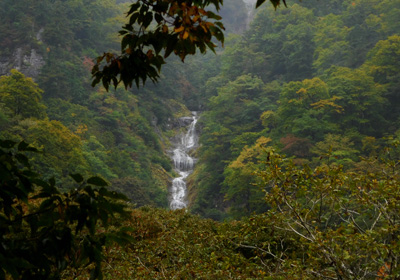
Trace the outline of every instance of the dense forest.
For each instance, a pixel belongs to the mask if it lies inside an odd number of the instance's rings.
[[[227,0],[200,1],[191,11],[192,28],[167,28],[160,17],[147,17],[150,12],[130,1],[117,0],[3,0],[0,6],[0,232],[0,279],[85,279],[89,278],[124,279],[351,279],[396,279],[400,276],[399,241],[400,191],[399,187],[400,139],[400,0],[336,0],[325,3],[315,0],[273,2],[261,5],[264,1]],[[197,159],[194,171],[187,179],[187,209],[168,211],[169,188],[177,173],[171,158],[172,139],[183,130],[177,124],[178,118],[190,116],[192,111],[199,112],[199,147],[193,154]],[[114,59],[110,53],[123,53],[118,59],[119,70],[128,67],[126,57],[135,54],[133,45],[140,43],[123,40],[133,29],[155,30],[155,34],[139,31],[141,45],[151,41],[136,54],[152,65],[144,76],[136,64],[128,75],[121,70],[119,83],[105,70],[97,72],[96,67]],[[157,53],[164,39],[167,54],[163,57]],[[171,37],[177,39],[175,49],[170,48]],[[201,20],[202,16],[215,20],[214,24]],[[203,11],[210,4],[212,12]]]
[[[253,186],[257,179],[251,174],[263,170],[264,166],[257,163],[266,147],[274,147],[293,159],[299,164],[308,164],[314,167],[322,163],[320,156],[330,151],[333,162],[343,165],[346,170],[364,170],[359,161],[361,157],[370,157],[378,154],[387,137],[399,134],[399,42],[399,1],[330,1],[329,5],[313,1],[304,1],[300,3],[291,3],[290,8],[275,10],[267,6],[258,11],[248,30],[240,35],[234,34],[227,36],[224,52],[212,58],[215,62],[205,64],[200,70],[210,74],[196,92],[205,109],[202,117],[203,129],[201,137],[202,146],[198,153],[200,161],[193,177],[193,191],[197,193],[192,210],[202,215],[216,219],[230,217],[239,218],[255,212],[264,212],[267,206],[263,202],[263,190]],[[192,80],[196,80],[201,75],[193,75]]]

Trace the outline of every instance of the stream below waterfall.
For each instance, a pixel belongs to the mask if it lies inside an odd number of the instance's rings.
[[[187,206],[187,191],[186,178],[193,172],[195,161],[195,159],[188,154],[198,146],[198,137],[196,133],[196,124],[198,120],[197,112],[192,112],[192,116],[188,117],[180,118],[180,123],[187,128],[186,133],[182,133],[175,138],[172,158],[174,163],[175,170],[179,175],[179,177],[173,179],[171,188],[170,189],[170,209],[174,210],[188,207]]]

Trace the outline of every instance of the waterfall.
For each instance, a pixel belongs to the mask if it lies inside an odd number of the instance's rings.
[[[198,139],[195,128],[198,119],[197,112],[192,112],[192,117],[181,118],[183,124],[187,124],[190,120],[190,124],[186,127],[188,127],[187,132],[180,134],[175,144],[175,148],[173,151],[172,160],[173,160],[175,169],[180,176],[180,177],[173,179],[171,188],[170,189],[170,209],[174,210],[179,209],[186,208],[187,204],[186,199],[187,192],[186,179],[192,172],[194,167],[195,159],[188,154],[197,146]]]
[[[247,11],[246,29],[248,29],[251,22],[253,18],[255,11],[255,7],[256,1],[254,0],[243,0],[243,1],[245,4]]]

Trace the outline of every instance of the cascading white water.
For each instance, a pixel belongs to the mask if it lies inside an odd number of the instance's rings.
[[[243,1],[245,4],[247,11],[246,29],[248,29],[253,17],[255,12],[255,8],[256,0],[243,0]]]
[[[193,170],[195,161],[190,155],[189,157],[189,152],[197,146],[198,139],[196,133],[195,127],[198,119],[196,112],[192,112],[192,120],[190,124],[186,133],[179,136],[179,140],[176,144],[176,148],[174,149],[172,158],[174,162],[175,170],[179,173],[180,177],[176,178],[172,181],[172,186],[170,190],[170,209],[174,210],[179,209],[186,208],[187,205],[186,200],[186,192],[187,188],[186,183],[186,179],[190,174]]]

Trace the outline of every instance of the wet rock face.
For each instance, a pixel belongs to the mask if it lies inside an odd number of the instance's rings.
[[[38,53],[36,49],[32,48],[20,47],[14,50],[11,56],[0,56],[0,75],[8,75],[11,69],[15,69],[19,71],[28,77],[37,78],[40,73],[40,69],[42,68],[45,63],[43,56]],[[36,39],[38,42],[42,42],[42,34],[45,29],[41,28],[36,35]]]
[[[45,64],[43,57],[37,53],[35,49],[31,49],[29,52],[25,53],[23,52],[22,48],[17,48],[11,57],[0,57],[0,75],[8,75],[11,69],[16,69],[22,73],[26,76],[30,77],[35,78],[39,75],[41,67]]]
[[[188,127],[192,122],[193,121],[193,117],[181,117],[177,119],[176,119],[173,121],[169,120],[168,128],[171,129],[175,129],[179,128]]]
[[[181,127],[186,127],[190,125],[193,121],[193,117],[182,117],[178,119],[178,125]]]

